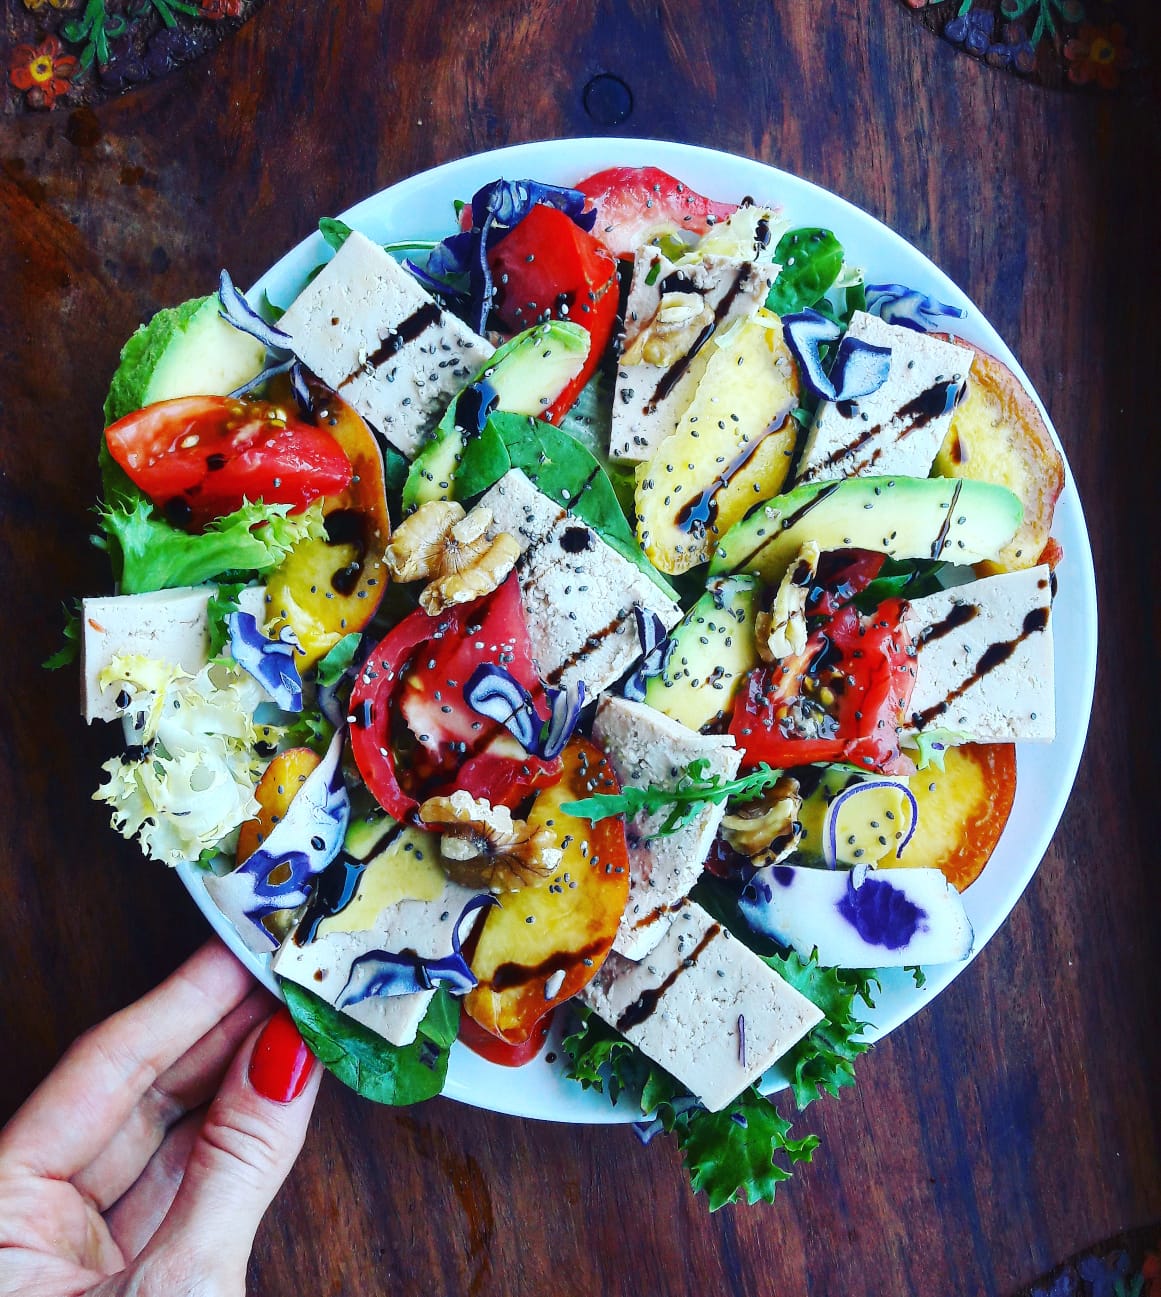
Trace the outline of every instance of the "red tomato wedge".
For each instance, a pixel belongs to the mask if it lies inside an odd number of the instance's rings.
[[[802,654],[774,666],[752,670],[738,698],[729,728],[739,747],[744,748],[743,767],[766,762],[781,769],[818,762],[844,761],[878,773],[911,773],[914,765],[900,753],[898,731],[914,686],[914,667],[909,638],[901,620],[905,602],[899,598],[885,601],[870,618],[861,616],[851,605],[842,609],[810,637]]]
[[[459,1040],[475,1053],[489,1061],[502,1066],[513,1067],[523,1066],[537,1056],[545,1046],[553,1015],[551,1011],[535,1024],[527,1040],[518,1044],[511,1044],[497,1037],[478,1024],[466,1013],[461,1013],[458,1035]]]
[[[598,214],[593,234],[618,257],[632,258],[637,248],[664,234],[678,232],[702,235],[718,220],[723,220],[737,210],[737,205],[708,199],[666,172],[654,167],[616,167],[599,172],[575,186],[590,199]]]
[[[340,445],[327,431],[293,420],[282,406],[215,396],[188,396],[155,403],[112,424],[104,434],[111,455],[131,479],[178,526],[199,527],[240,507],[245,500],[288,505],[299,511],[320,496],[342,493],[352,481],[352,465]]]
[[[568,410],[601,361],[615,327],[619,302],[619,286],[615,259],[604,246],[558,210],[538,203],[488,254],[489,267],[496,287],[495,310],[502,327],[515,334],[547,318],[568,320],[585,328],[592,337],[586,364],[541,419],[554,423]]]
[[[495,805],[515,806],[532,788],[555,781],[561,770],[560,759],[547,760],[528,754],[500,723],[474,711],[465,701],[464,688],[476,668],[485,663],[502,666],[539,701],[544,692],[533,668],[517,579],[514,574],[488,598],[451,609],[437,618],[417,609],[390,631],[369,656],[353,687],[350,703],[352,752],[368,789],[384,809],[399,821],[407,820],[424,798],[460,788]]]

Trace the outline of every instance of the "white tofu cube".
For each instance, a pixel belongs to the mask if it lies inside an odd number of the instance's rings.
[[[677,348],[673,360],[660,363],[635,355],[633,344],[646,329],[655,330],[663,295],[675,293],[700,296],[714,319],[712,333],[724,332],[734,320],[750,315],[764,303],[777,268],[719,255],[678,268],[655,247],[647,246],[637,250],[626,312],[625,345],[617,372],[610,438],[610,455],[615,458],[638,462],[649,460],[662,440],[675,430],[685,410],[690,405],[714,347],[709,337],[696,346],[697,330]]]
[[[389,254],[362,234],[354,231],[327,265],[290,306],[278,326],[291,336],[294,353],[315,373],[338,392],[405,455],[412,458],[453,397],[493,352],[493,346],[440,306]]]
[[[709,1111],[719,1111],[751,1084],[823,1018],[822,1012],[692,901],[685,903],[658,945],[645,960],[636,964],[613,952],[607,958],[592,983],[580,994],[584,1003],[691,1091]]]
[[[805,443],[798,470],[798,482],[829,480],[870,474],[927,477],[950,424],[953,411],[947,399],[948,385],[962,383],[967,377],[973,356],[970,350],[916,330],[890,324],[866,312],[854,312],[847,336],[891,351],[889,376],[877,392],[850,402],[821,401]]]
[[[452,953],[452,931],[464,908],[477,892],[447,880],[436,858],[437,838],[417,830],[404,828],[367,864],[349,904],[332,917],[321,920],[312,938],[299,945],[292,933],[274,957],[273,972],[306,988],[333,1006],[341,997],[356,959],[371,952],[412,953],[428,960]],[[395,996],[372,996],[341,1010],[395,1046],[412,1044],[435,990]],[[479,911],[466,921],[464,934],[479,918]],[[311,922],[309,908],[300,924]]]
[[[512,470],[481,498],[480,505],[491,510],[494,521],[490,532],[509,531],[521,544],[522,554],[517,569],[534,661],[543,680],[555,688],[583,680],[587,698],[592,699],[623,675],[642,654],[634,606],[658,616],[668,630],[681,618],[680,608],[644,573],[604,541],[590,526],[537,490],[522,471]]]
[[[121,714],[115,703],[116,688],[101,688],[97,678],[116,656],[139,656],[177,666],[194,676],[208,661],[209,646],[208,603],[214,587],[205,585],[131,595],[85,598],[82,603],[81,673],[83,715],[86,721],[115,719]],[[239,595],[239,606],[256,617],[260,624],[264,621],[264,587],[248,587]]]
[[[990,577],[910,601],[904,621],[916,647],[916,681],[909,708],[910,723],[905,730],[944,729],[968,735],[974,741],[1052,740],[1055,732],[1051,571],[1046,565]]]
[[[642,960],[662,939],[676,912],[698,879],[725,810],[725,805],[703,805],[691,823],[668,835],[658,835],[667,813],[637,816],[626,825],[631,874],[629,897],[613,949],[629,959]],[[741,758],[731,736],[699,734],[648,705],[606,695],[599,705],[593,728],[593,739],[605,750],[622,785],[675,787],[693,760],[708,760],[707,776],[736,777]]]

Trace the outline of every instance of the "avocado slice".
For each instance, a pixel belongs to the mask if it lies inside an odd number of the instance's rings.
[[[807,484],[757,505],[722,538],[710,560],[710,576],[737,571],[756,573],[771,583],[780,579],[805,540],[815,540],[823,550],[858,548],[881,552],[895,559],[937,558],[960,565],[995,558],[1014,534],[1022,519],[1022,506],[1016,495],[1002,486],[965,479],[916,478],[867,476]]]
[[[105,402],[104,412],[107,425],[149,404],[181,396],[196,395],[213,396],[229,394],[262,371],[266,353],[265,345],[226,322],[220,315],[216,294],[161,310],[135,332],[125,344]]]
[[[477,410],[480,397],[476,396],[470,412],[460,404],[478,384],[487,383],[497,399],[493,409],[536,417],[542,416],[582,369],[589,353],[590,335],[583,327],[567,321],[550,320],[525,331],[501,346],[473,378],[462,393],[453,399],[436,430],[416,455],[404,486],[403,501],[405,514],[429,501],[455,498],[454,479],[464,442],[466,422],[468,436],[473,430],[470,422],[486,412]]]
[[[662,671],[647,681],[644,702],[696,731],[731,712],[735,695],[745,676],[759,661],[754,634],[760,584],[754,577],[732,576],[714,582],[667,637],[672,648],[668,653]]]

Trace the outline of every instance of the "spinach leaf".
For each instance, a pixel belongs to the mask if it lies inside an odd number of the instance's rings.
[[[774,259],[782,268],[768,294],[765,306],[779,315],[795,312],[814,306],[824,297],[840,274],[843,264],[843,248],[830,230],[806,227],[788,231],[778,242]]]
[[[650,563],[638,545],[609,477],[591,451],[562,429],[523,415],[498,412],[490,415],[483,431],[465,442],[452,484],[452,496],[463,501],[485,492],[514,467],[522,470],[539,490],[595,530],[605,542],[648,576],[672,598],[672,588]]]
[[[450,1047],[458,1030],[460,1003],[442,989],[437,991],[411,1045],[393,1046],[348,1015],[340,1013],[316,995],[286,980],[280,984],[289,1010],[304,1041],[328,1069],[363,1097],[382,1103],[399,1106],[420,1102],[442,1092],[447,1070]]]
[[[352,228],[344,222],[336,218],[324,217],[319,220],[319,230],[327,244],[336,251],[340,249],[352,232]]]

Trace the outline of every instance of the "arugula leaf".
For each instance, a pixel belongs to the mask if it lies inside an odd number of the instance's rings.
[[[441,1093],[446,1076],[450,1048],[458,1030],[460,1003],[442,989],[438,989],[411,1045],[394,1047],[350,1016],[340,1013],[310,991],[284,980],[280,984],[295,1025],[311,1050],[332,1073],[366,1099],[397,1106],[421,1102]]]
[[[65,616],[63,632],[64,643],[41,664],[43,668],[49,670],[57,670],[75,661],[79,657],[81,630],[81,601],[75,598],[71,607],[66,603],[61,605]]]
[[[602,794],[562,804],[561,809],[568,814],[595,822],[620,814],[631,820],[640,813],[655,814],[670,807],[667,818],[655,832],[655,836],[667,836],[688,825],[705,805],[721,803],[729,799],[739,802],[753,801],[782,777],[782,771],[763,763],[748,773],[732,780],[725,780],[717,773],[706,779],[705,775],[710,763],[705,757],[691,762],[674,787],[652,785],[643,788],[627,785],[617,794]]]
[[[143,496],[134,501],[99,507],[100,525],[105,538],[94,538],[99,547],[108,549],[117,569],[122,593],[131,594],[200,584],[224,573],[265,572],[275,568],[299,540],[324,535],[320,502],[293,516],[288,505],[244,504],[240,509],[213,522],[199,535],[180,531],[155,514],[151,503]]]
[[[841,272],[843,264],[843,247],[830,230],[805,227],[791,230],[782,236],[776,248],[774,261],[782,267],[767,296],[766,307],[780,316],[816,306],[829,290]]]

